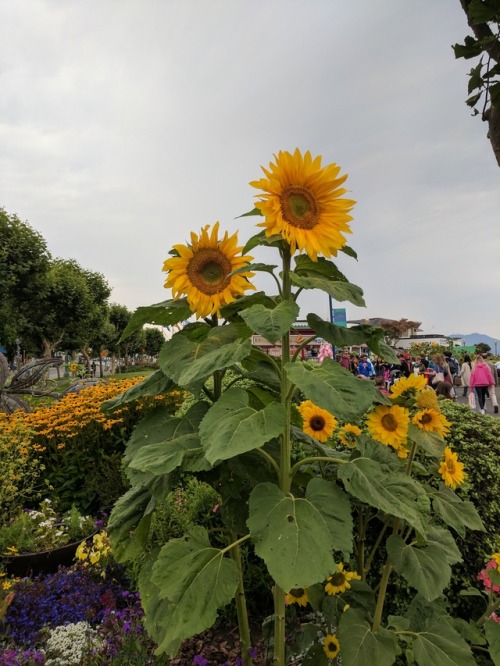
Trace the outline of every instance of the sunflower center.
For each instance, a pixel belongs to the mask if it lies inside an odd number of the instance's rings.
[[[397,425],[398,425],[396,420],[392,414],[386,414],[381,418],[381,423],[385,430],[392,432],[393,432],[397,429]]]
[[[228,276],[232,269],[231,261],[219,250],[215,249],[203,248],[196,252],[189,262],[187,269],[187,273],[192,284],[201,292],[206,295],[212,295],[222,292],[230,283],[230,279]]]
[[[346,578],[344,574],[341,572],[337,572],[330,577],[330,582],[333,586],[340,587],[346,582]]]
[[[298,588],[290,590],[290,595],[294,597],[295,598],[300,598],[304,596],[304,589],[302,588]]]
[[[313,431],[321,431],[324,429],[325,425],[325,421],[323,417],[319,416],[314,416],[310,419],[309,424],[310,426]]]
[[[454,474],[455,472],[455,464],[453,460],[447,460],[446,465],[447,469],[450,474]]]
[[[430,414],[426,413],[422,415],[421,419],[421,423],[423,424],[427,424],[432,422],[432,417]]]
[[[280,194],[280,199],[282,215],[286,222],[296,227],[304,229],[313,229],[318,222],[320,210],[316,199],[309,189],[298,186],[289,186]]]
[[[334,641],[329,641],[327,645],[327,648],[329,652],[336,652],[337,647]]]

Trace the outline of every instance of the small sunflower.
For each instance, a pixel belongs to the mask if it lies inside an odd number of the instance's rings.
[[[362,433],[361,429],[357,426],[348,423],[341,427],[338,433],[339,441],[344,445],[352,448],[356,446],[357,442],[357,439]]]
[[[417,425],[420,429],[437,433],[443,437],[449,432],[450,422],[446,420],[445,416],[441,413],[433,409],[425,409],[416,413],[412,420],[413,424]]]
[[[500,574],[500,552],[494,552],[492,556],[492,560],[495,562],[497,570]]]
[[[416,398],[416,404],[417,408],[422,409],[432,409],[436,411],[440,411],[439,406],[438,400],[434,390],[431,388],[426,388],[419,393]]]
[[[391,399],[399,397],[408,398],[413,397],[427,386],[427,380],[425,376],[412,374],[408,377],[403,377],[390,387]]]
[[[337,563],[337,572],[336,572],[327,578],[327,582],[325,586],[325,590],[329,595],[333,595],[339,593],[341,594],[351,587],[349,581],[352,580],[359,580],[362,578],[355,572],[350,572],[344,571],[343,563]]]
[[[395,405],[388,407],[389,406],[379,405],[368,416],[366,422],[368,430],[374,439],[385,445],[390,445],[397,448],[406,441],[409,423],[409,411],[405,408]]]
[[[438,471],[442,477],[446,486],[456,489],[456,487],[464,482],[466,476],[463,470],[464,464],[458,461],[457,454],[452,452],[450,447],[446,446],[444,453],[444,459],[441,463]]]
[[[303,156],[297,147],[293,154],[281,150],[267,169],[262,168],[266,178],[250,182],[251,186],[264,191],[256,197],[261,197],[255,204],[266,220],[257,226],[265,227],[266,236],[281,235],[290,246],[292,255],[297,250],[306,252],[313,261],[317,261],[318,253],[328,257],[337,256],[337,251],[345,245],[346,239],[343,234],[351,233],[348,222],[352,219],[350,212],[356,201],[340,198],[348,191],[341,187],[348,175],[339,176],[340,167],[334,163],[321,167],[322,156],[318,156],[313,159],[309,150]]]
[[[237,233],[230,236],[226,231],[222,239],[218,239],[219,223],[218,221],[209,234],[209,224],[202,228],[199,236],[192,232],[190,245],[174,245],[175,256],[166,260],[163,265],[163,271],[168,273],[164,286],[171,289],[174,300],[185,294],[190,308],[199,318],[218,313],[223,306],[233,301],[247,290],[256,288],[247,280],[254,275],[247,270],[230,276],[230,273],[247,265],[253,257],[240,255],[242,248],[237,246]]]
[[[328,659],[332,659],[336,658],[339,653],[340,649],[340,645],[339,641],[336,636],[337,635],[331,634],[327,634],[324,639],[323,648],[324,646],[324,651]]]
[[[311,401],[307,400],[300,404],[298,409],[303,419],[303,431],[310,436],[321,442],[327,441],[331,436],[337,424],[337,420],[327,411],[315,405]]]
[[[285,597],[285,604],[288,605],[297,604],[305,607],[308,603],[308,599],[307,588],[293,588]]]

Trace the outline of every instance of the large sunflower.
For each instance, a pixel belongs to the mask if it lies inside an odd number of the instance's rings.
[[[435,391],[431,388],[426,388],[419,393],[416,398],[416,406],[420,409],[432,409],[436,411],[440,411],[439,404]]]
[[[427,386],[427,380],[425,376],[412,374],[407,377],[403,377],[391,386],[390,390],[392,399],[402,396],[403,398],[413,397]]]
[[[253,257],[240,255],[242,248],[237,246],[237,233],[230,236],[226,231],[222,239],[218,239],[219,222],[217,222],[209,235],[209,224],[202,228],[199,236],[191,232],[191,245],[175,245],[174,249],[177,255],[166,260],[163,265],[163,271],[168,273],[164,286],[171,289],[174,300],[186,294],[190,309],[199,317],[205,317],[219,312],[220,308],[233,301],[247,290],[256,288],[247,280],[254,274],[246,270],[235,275],[229,274],[247,264]]]
[[[466,475],[463,471],[464,464],[458,461],[457,454],[452,452],[450,447],[446,446],[444,453],[444,460],[442,461],[438,470],[444,481],[445,485],[454,489],[459,485],[463,483]]]
[[[303,156],[297,147],[293,155],[286,151],[280,151],[275,158],[275,163],[270,163],[269,170],[261,167],[266,177],[250,183],[250,185],[265,192],[255,196],[260,197],[256,205],[266,220],[258,226],[265,227],[266,236],[280,235],[289,243],[292,254],[297,250],[306,252],[313,261],[317,261],[318,253],[331,258],[345,245],[346,239],[343,234],[351,233],[348,222],[353,218],[349,213],[356,201],[340,198],[348,191],[341,187],[348,175],[339,176],[340,167],[333,163],[325,167],[321,166],[321,155],[313,158],[308,150]]]
[[[349,580],[359,580],[362,578],[355,572],[349,572],[344,570],[343,563],[338,563],[336,572],[327,578],[327,582],[325,586],[325,590],[328,595],[341,594],[351,587]]]
[[[328,659],[333,659],[339,654],[340,648],[340,644],[338,639],[337,639],[336,635],[332,634],[327,634],[324,639],[323,646],[324,651]]]
[[[308,599],[307,588],[293,588],[285,597],[285,604],[288,605],[297,604],[301,606],[307,606],[309,600]]]
[[[397,449],[406,441],[409,423],[409,411],[405,408],[395,405],[389,407],[381,405],[375,408],[368,416],[366,421],[367,427],[372,437],[379,442],[385,445],[390,445]]]
[[[416,413],[412,420],[413,424],[417,425],[420,429],[437,433],[443,437],[449,432],[449,428],[451,424],[445,417],[443,414],[433,409],[425,409]]]
[[[303,431],[310,436],[321,442],[327,441],[331,436],[337,424],[337,420],[327,411],[315,405],[311,401],[307,400],[300,404],[298,409],[303,419]]]

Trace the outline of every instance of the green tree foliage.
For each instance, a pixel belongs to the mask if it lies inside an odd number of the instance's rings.
[[[153,356],[158,355],[165,341],[165,339],[162,333],[159,329],[155,328],[144,328],[145,340],[145,350],[148,355]]]
[[[481,115],[482,120],[487,122],[489,130],[488,134],[498,165],[500,166],[500,9],[500,0],[460,0],[462,7],[466,14],[468,23],[474,36],[466,36],[463,44],[457,44],[453,46],[456,58],[475,59],[479,58],[479,62],[470,70],[469,77],[467,104],[473,109],[473,115]]]

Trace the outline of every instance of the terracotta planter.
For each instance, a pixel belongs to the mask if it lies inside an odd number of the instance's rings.
[[[0,561],[3,561],[6,570],[9,575],[21,577],[32,576],[42,573],[55,573],[59,566],[70,566],[73,562],[77,549],[80,544],[93,536],[98,531],[96,531],[83,539],[53,549],[35,553],[20,554],[10,557],[1,556]]]

